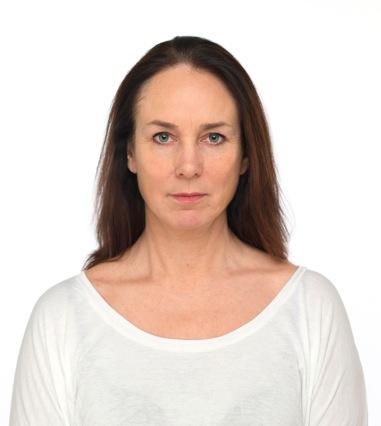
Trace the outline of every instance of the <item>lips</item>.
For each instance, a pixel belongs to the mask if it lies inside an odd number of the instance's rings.
[[[203,193],[193,192],[195,193],[176,193],[171,195],[175,196],[179,196],[183,197],[188,196],[195,196],[206,195]]]
[[[198,201],[207,195],[205,194],[196,193],[196,195],[183,195],[173,194],[172,196],[177,202],[184,203],[193,203]]]

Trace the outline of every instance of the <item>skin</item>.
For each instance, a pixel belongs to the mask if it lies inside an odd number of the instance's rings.
[[[144,85],[137,106],[135,139],[129,148],[128,169],[137,175],[138,185],[146,206],[146,228],[128,256],[153,280],[168,292],[186,294],[204,293],[224,277],[229,277],[237,272],[263,263],[265,255],[241,242],[228,228],[226,209],[235,193],[240,175],[247,171],[248,159],[242,157],[238,109],[234,99],[221,81],[212,74],[205,71],[196,70],[185,64],[181,64],[157,74]],[[195,204],[181,205],[169,195],[178,192],[200,192],[208,194]],[[208,130],[199,130],[202,123],[223,121],[231,125],[218,127]],[[155,119],[175,123],[178,129],[146,124]]]
[[[116,311],[140,328],[152,334],[173,338],[206,338],[226,333],[249,321],[267,306],[298,267],[287,261],[275,260],[269,255],[242,242],[229,230],[226,209],[236,190],[240,175],[248,170],[248,159],[242,157],[238,112],[234,99],[222,83],[212,74],[181,64],[157,74],[144,85],[137,106],[135,139],[128,149],[128,169],[136,174],[140,191],[145,202],[146,228],[137,241],[119,259],[99,264],[86,271],[88,278],[103,297]],[[186,205],[177,203],[170,195],[179,192],[197,192],[208,193],[198,203]],[[202,123],[220,121],[228,122],[232,127],[220,127],[207,130],[199,129]],[[171,129],[159,126],[146,126],[151,121],[156,119],[176,124],[179,128]]]

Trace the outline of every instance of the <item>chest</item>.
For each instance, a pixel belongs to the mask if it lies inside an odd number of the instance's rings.
[[[225,348],[217,350],[196,352],[157,351],[126,340],[125,336],[110,332],[109,327],[100,328],[101,345],[79,346],[79,362],[77,368],[77,383],[75,409],[79,419],[72,423],[85,426],[108,425],[205,425],[216,426],[269,425],[302,426],[303,379],[298,368],[298,355],[295,342],[282,340],[279,328],[272,332],[262,331]],[[201,337],[200,329],[195,330],[195,336],[190,336],[187,323],[179,335],[172,333],[174,337]],[[158,334],[168,335],[168,328],[158,329]],[[150,326],[151,333],[156,330]],[[290,322],[282,321],[284,325]]]
[[[140,329],[151,334],[162,337],[178,339],[205,339],[224,335],[240,327],[254,318],[269,305],[280,289],[279,285],[275,286],[263,281],[257,281],[255,285],[237,281],[228,285],[223,285],[208,294],[197,296],[193,294],[183,295],[166,294],[151,287],[137,289],[132,287],[127,291],[108,286],[98,286],[97,290],[109,305],[128,321]]]

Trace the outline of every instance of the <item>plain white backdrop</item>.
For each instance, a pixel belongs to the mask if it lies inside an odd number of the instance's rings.
[[[221,44],[237,58],[250,75],[262,100],[269,124],[290,232],[290,261],[322,273],[336,285],[346,307],[365,374],[370,425],[380,425],[379,396],[381,345],[380,341],[381,253],[381,164],[381,82],[381,3],[367,0],[283,1],[186,2],[67,1],[2,1],[0,8],[1,69],[0,123],[1,246],[2,295],[0,299],[1,331],[0,424],[8,424],[13,378],[19,349],[27,321],[36,300],[46,289],[80,271],[87,255],[96,246],[93,213],[95,194],[95,174],[113,96],[128,70],[154,45],[177,35],[201,36]]]

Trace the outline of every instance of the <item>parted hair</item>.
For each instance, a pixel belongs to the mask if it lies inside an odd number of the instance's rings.
[[[240,131],[243,156],[248,157],[248,169],[240,177],[235,194],[227,208],[227,219],[229,228],[242,241],[273,256],[283,260],[287,259],[287,243],[289,235],[285,221],[286,217],[281,204],[281,191],[277,175],[269,129],[264,110],[256,89],[249,75],[235,57],[219,44],[204,38],[193,36],[177,36],[172,39],[155,45],[131,68],[121,83],[113,99],[106,128],[106,132],[96,172],[96,188],[94,212],[98,247],[86,257],[83,269],[87,269],[99,263],[118,259],[139,237],[145,226],[145,204],[138,187],[137,176],[128,169],[127,164],[128,145],[134,141],[136,107],[142,85],[162,70],[181,64],[186,64],[199,70],[207,71],[220,79],[236,101],[240,120]]]

